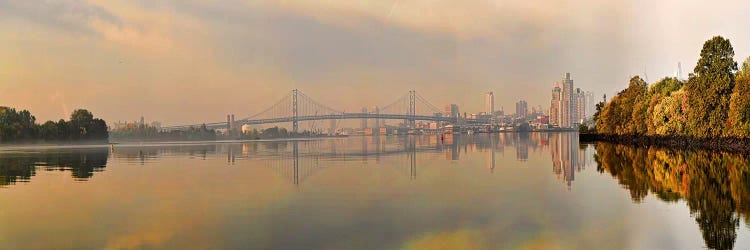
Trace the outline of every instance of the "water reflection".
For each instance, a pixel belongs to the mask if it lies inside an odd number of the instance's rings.
[[[371,243],[382,242],[383,232],[403,232],[390,234],[390,243],[409,242],[415,246],[439,246],[457,237],[465,240],[464,247],[481,240],[492,248],[511,248],[513,241],[548,233],[553,240],[571,239],[568,248],[602,249],[599,241],[615,241],[632,232],[611,216],[637,220],[644,214],[634,214],[629,206],[640,207],[647,214],[660,214],[642,203],[650,193],[661,201],[656,205],[679,202],[677,207],[685,209],[684,218],[695,237],[675,228],[671,235],[699,240],[698,228],[706,247],[714,249],[731,249],[743,234],[737,234],[741,221],[750,218],[750,158],[741,155],[639,148],[606,144],[591,145],[579,144],[576,133],[509,133],[504,134],[463,136],[457,135],[358,137],[344,139],[231,143],[122,145],[116,147],[7,150],[0,151],[0,188],[37,178],[32,186],[42,195],[51,192],[41,183],[53,181],[62,186],[71,179],[46,179],[38,175],[40,171],[63,171],[77,181],[88,180],[107,166],[107,174],[97,174],[98,181],[59,189],[57,195],[77,195],[90,188],[99,192],[78,200],[84,217],[93,211],[105,211],[96,205],[115,203],[107,208],[119,215],[143,211],[141,206],[158,205],[143,218],[161,218],[167,214],[184,213],[192,216],[174,217],[175,229],[193,228],[182,224],[184,218],[219,217],[232,218],[211,230],[243,235],[243,242],[263,246],[286,246],[299,248],[310,242],[306,237],[286,239],[270,237],[269,244],[244,238],[248,228],[275,236],[292,230],[292,235],[312,235],[311,231],[335,239],[343,232],[361,232],[361,239]],[[3,198],[20,200],[30,188],[2,189]],[[47,206],[49,197],[28,195],[41,206]],[[637,248],[624,241],[614,243],[612,248]],[[130,199],[122,199],[124,182],[129,184]],[[23,214],[17,206],[17,213],[8,213],[6,220]],[[29,235],[49,227],[42,222]],[[659,230],[638,228],[647,235]],[[619,196],[624,189],[628,191],[631,198]],[[595,161],[597,169],[585,169]],[[457,220],[468,228],[456,228]],[[657,245],[661,248],[673,248],[677,245]],[[72,212],[54,214],[64,218]],[[221,233],[216,242],[225,242]],[[318,240],[321,248],[327,240]],[[387,244],[381,248],[398,248]],[[307,230],[311,227],[328,229]]]
[[[62,149],[48,150],[41,152],[22,152],[24,151],[6,153],[0,156],[0,186],[5,186],[13,184],[17,182],[29,182],[32,177],[36,175],[38,169],[45,171],[69,171],[74,179],[82,181],[92,177],[95,172],[103,171],[107,164],[109,153],[106,148],[94,148],[90,149],[76,148],[70,148],[68,149]]]
[[[712,249],[732,249],[736,240],[740,216],[744,217],[746,222],[750,213],[750,175],[749,160],[746,155],[698,151],[680,151],[664,149],[643,148],[609,144],[597,144],[595,157],[598,172],[611,174],[624,187],[629,190],[633,202],[641,202],[650,192],[659,199],[666,202],[685,200],[702,233],[706,246]]]
[[[19,182],[28,182],[40,167],[45,170],[60,170],[71,171],[75,180],[84,180],[92,177],[94,172],[103,171],[110,153],[113,158],[131,164],[144,165],[164,157],[184,157],[203,160],[218,155],[225,154],[227,165],[234,165],[238,160],[263,159],[265,165],[274,169],[292,183],[298,184],[331,162],[321,164],[321,159],[347,161],[356,159],[366,164],[370,159],[379,164],[383,157],[404,156],[401,165],[408,170],[408,176],[415,180],[417,176],[417,154],[426,153],[443,153],[446,160],[457,161],[461,159],[461,155],[477,151],[486,153],[486,169],[492,174],[496,168],[498,153],[503,155],[507,146],[515,149],[516,161],[528,161],[530,151],[535,153],[548,147],[552,157],[553,173],[570,187],[575,175],[574,172],[584,168],[585,150],[575,150],[578,146],[578,141],[574,134],[540,133],[510,133],[502,134],[469,136],[453,135],[409,136],[402,137],[386,136],[338,140],[265,141],[241,143],[224,143],[119,145],[115,147],[75,148],[9,151],[0,154],[0,186],[5,186]]]

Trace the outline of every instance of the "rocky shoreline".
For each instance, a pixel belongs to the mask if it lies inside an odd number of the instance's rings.
[[[583,133],[579,135],[579,142],[605,142],[643,147],[655,147],[688,150],[703,150],[729,152],[750,152],[750,138],[718,137],[720,138],[696,138],[684,136],[657,136],[635,135],[619,135],[601,134]]]

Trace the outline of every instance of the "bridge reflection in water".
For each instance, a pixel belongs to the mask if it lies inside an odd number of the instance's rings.
[[[257,161],[263,166],[270,168],[293,184],[297,185],[324,169],[333,165],[345,164],[352,161],[359,161],[363,164],[368,164],[371,160],[376,164],[387,158],[390,162],[394,159],[401,162],[397,164],[388,164],[388,166],[403,167],[402,171],[412,179],[417,179],[417,153],[433,152],[436,156],[446,145],[441,145],[436,142],[431,143],[423,138],[413,136],[397,137],[362,137],[356,140],[345,139],[280,141],[276,142],[248,143],[233,145],[226,145],[227,164],[235,165],[238,160],[252,159]]]
[[[372,160],[377,164],[385,158],[401,161],[384,165],[401,166],[412,180],[417,178],[418,157],[436,157],[440,154],[445,154],[445,160],[458,161],[463,153],[479,151],[486,155],[485,165],[489,173],[494,173],[497,163],[497,154],[504,154],[505,148],[513,148],[516,152],[516,160],[523,162],[527,160],[530,153],[542,153],[547,151],[551,152],[552,172],[570,189],[576,173],[582,171],[591,161],[589,155],[593,149],[579,144],[576,134],[542,133],[510,133],[472,136],[450,135],[410,136],[396,137],[392,136],[364,137],[345,139],[285,141],[250,143],[231,145],[225,145],[227,163],[233,165],[238,158],[243,159],[253,158],[262,161],[261,165],[269,167],[294,184],[298,184],[328,166],[342,162],[359,160],[363,165]]]
[[[570,191],[579,173],[586,170],[586,166],[595,162],[597,172],[608,175],[629,192],[633,203],[642,203],[649,195],[664,202],[684,202],[703,236],[706,248],[715,249],[730,249],[734,247],[741,221],[750,219],[750,157],[739,154],[634,147],[601,143],[594,146],[579,143],[576,133],[508,133],[487,135],[459,136],[454,135],[359,137],[340,139],[222,143],[120,145],[111,150],[108,146],[92,147],[1,149],[0,154],[0,188],[10,188],[19,183],[34,185],[33,179],[39,172],[66,173],[76,181],[85,181],[96,176],[110,166],[149,165],[155,169],[167,158],[205,160],[211,166],[221,165],[225,156],[227,167],[255,167],[268,168],[292,185],[301,186],[306,181],[332,167],[342,170],[347,167],[365,166],[393,168],[404,178],[417,180],[420,169],[426,173],[422,179],[429,179],[431,164],[441,161],[466,161],[456,166],[480,167],[489,175],[507,174],[506,170],[513,167],[530,168],[528,172],[534,172],[534,159],[550,160],[551,164],[542,163],[545,168],[550,167],[554,177]],[[102,183],[86,183],[94,188]],[[595,175],[588,173],[588,178],[600,178]],[[441,170],[452,171],[444,165]],[[476,157],[477,152],[487,157]]]
[[[572,134],[538,133],[524,134],[510,133],[503,134],[466,136],[452,135],[358,137],[342,139],[279,141],[266,141],[235,143],[209,143],[120,145],[112,149],[108,147],[41,149],[29,148],[25,150],[8,151],[0,153],[0,186],[12,185],[17,182],[29,182],[39,169],[45,170],[71,171],[75,180],[85,180],[92,177],[95,172],[104,171],[110,157],[128,164],[144,165],[157,162],[164,157],[186,157],[205,160],[225,153],[227,165],[236,165],[240,161],[252,160],[254,165],[262,165],[272,169],[294,184],[299,184],[327,167],[357,161],[363,163],[396,167],[411,179],[416,179],[418,174],[418,158],[423,157],[439,158],[442,153],[446,160],[456,161],[469,152],[481,152],[487,155],[485,162],[488,173],[494,173],[497,163],[497,154],[504,154],[506,148],[515,148],[517,161],[526,161],[531,153],[541,153],[549,148],[551,155],[553,173],[570,187],[576,172],[582,170],[585,164],[586,152],[578,149],[577,139]],[[386,159],[389,164],[379,164]]]

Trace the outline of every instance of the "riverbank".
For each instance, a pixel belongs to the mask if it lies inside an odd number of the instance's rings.
[[[750,152],[750,138],[735,138],[731,137],[709,138],[696,138],[684,136],[656,136],[634,135],[617,135],[595,134],[579,134],[579,142],[605,142],[643,147],[647,147],[651,146],[664,148],[690,150],[704,150],[730,152]]]

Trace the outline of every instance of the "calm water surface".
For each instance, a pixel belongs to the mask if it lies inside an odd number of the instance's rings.
[[[255,249],[706,249],[750,249],[750,230],[747,219],[750,214],[750,158],[732,154],[660,150],[603,144],[580,145],[574,132],[460,136],[374,137],[296,141],[162,145],[119,145],[115,147],[24,148],[0,147],[0,249],[119,249],[123,248],[194,249],[236,248]]]

